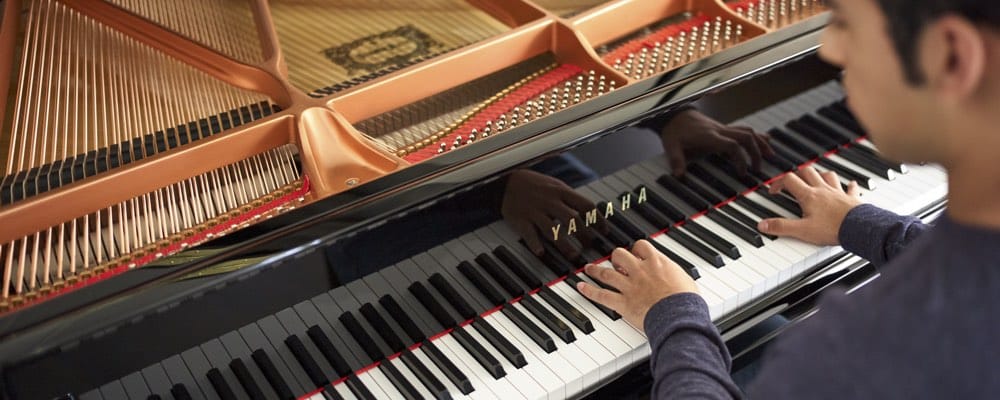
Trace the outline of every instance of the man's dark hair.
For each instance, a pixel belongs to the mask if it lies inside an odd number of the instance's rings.
[[[906,78],[911,84],[918,85],[923,83],[925,78],[918,65],[917,42],[921,33],[926,26],[941,17],[951,14],[961,16],[975,24],[993,29],[1000,29],[1000,1],[996,0],[876,0],[888,20],[889,35],[902,61]]]

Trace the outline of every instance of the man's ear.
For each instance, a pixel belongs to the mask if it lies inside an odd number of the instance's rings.
[[[981,31],[967,19],[958,16],[950,15],[941,18],[926,28],[919,44],[920,58],[927,84],[943,98],[958,101],[975,95],[983,81],[987,60],[987,45]]]

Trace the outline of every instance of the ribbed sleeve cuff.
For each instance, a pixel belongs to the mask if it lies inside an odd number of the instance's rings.
[[[651,307],[644,321],[644,328],[651,344],[668,337],[679,328],[695,326],[712,326],[707,303],[701,296],[695,293],[678,293],[662,299]]]

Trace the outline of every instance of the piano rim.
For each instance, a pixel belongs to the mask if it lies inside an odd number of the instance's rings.
[[[159,274],[136,283],[125,282],[118,276],[16,312],[0,317],[0,370],[69,346],[73,346],[100,332],[157,310],[161,305],[183,300],[193,295],[188,292],[166,299],[150,299],[143,296],[146,289],[251,252],[256,247],[317,224],[348,220],[321,238],[301,239],[299,243],[257,264],[229,274],[226,280],[233,281],[262,270],[281,266],[299,252],[311,251],[344,235],[363,230],[387,217],[488,180],[544,156],[574,148],[655,115],[671,110],[707,94],[789,63],[815,54],[819,46],[819,37],[830,16],[824,14],[723,51],[659,76],[631,84],[567,110],[471,146],[460,152],[451,152],[271,219],[278,227],[211,256],[165,269]],[[104,324],[77,331],[72,340],[53,341],[48,338],[64,324],[91,313],[100,313],[101,305],[121,301],[137,304],[134,314],[107,316]],[[220,282],[207,282],[194,292],[203,293]],[[209,241],[195,248],[210,247],[215,241]],[[587,129],[594,124],[600,128]]]

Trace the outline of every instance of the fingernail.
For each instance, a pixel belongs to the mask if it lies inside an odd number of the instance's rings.
[[[769,227],[769,224],[767,220],[763,220],[758,223],[758,230],[763,231],[767,231]]]
[[[578,282],[576,286],[577,290],[582,291],[587,290],[585,289],[586,283],[581,281],[582,282]]]

